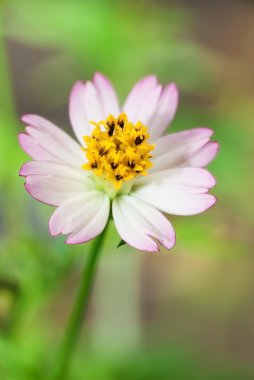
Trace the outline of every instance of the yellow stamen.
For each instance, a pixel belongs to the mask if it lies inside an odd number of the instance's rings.
[[[85,151],[88,162],[81,167],[85,170],[92,170],[94,174],[114,184],[116,189],[120,189],[124,181],[127,181],[141,175],[147,175],[147,170],[153,165],[150,160],[152,156],[150,152],[156,147],[148,143],[149,134],[147,128],[139,120],[135,125],[128,120],[126,113],[121,113],[117,118],[111,115],[104,120],[97,123],[91,122],[95,127],[90,136],[83,137],[87,147],[82,149]]]

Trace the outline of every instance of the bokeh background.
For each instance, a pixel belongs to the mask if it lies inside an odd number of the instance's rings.
[[[52,120],[71,134],[67,108],[68,95],[74,80],[90,78],[96,70],[107,74],[115,85],[122,101],[134,82],[146,74],[155,73],[163,83],[174,81],[178,84],[181,96],[179,110],[171,127],[172,131],[204,126],[212,127],[221,146],[220,154],[210,167],[219,182],[214,192],[218,198],[218,205],[200,216],[172,218],[177,234],[177,246],[169,253],[163,250],[157,254],[140,253],[126,246],[116,249],[119,239],[113,227],[107,237],[89,310],[70,371],[70,380],[92,379],[97,380],[204,380],[245,380],[254,378],[254,209],[253,205],[254,77],[254,2],[244,0],[121,1],[108,0],[71,1],[67,0],[1,0],[0,5],[0,378],[4,380],[47,380],[54,367],[58,350],[90,245],[66,246],[63,238],[51,239],[46,225],[52,209],[37,202],[28,196],[18,175],[19,166],[29,158],[18,147],[17,134],[24,129],[19,120],[23,113],[37,113]]]

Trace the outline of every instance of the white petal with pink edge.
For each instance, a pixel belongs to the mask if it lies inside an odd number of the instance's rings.
[[[158,243],[153,239],[156,239],[161,244],[168,249],[172,248],[175,243],[175,233],[171,224],[164,215],[157,210],[141,200],[137,200],[131,196],[126,196],[122,195],[114,200],[112,206],[113,218],[117,229],[122,239],[131,246],[140,250],[153,252],[157,252],[159,249]]]
[[[84,183],[88,185],[92,183],[89,176],[88,172],[83,170],[80,168],[73,168],[62,164],[40,161],[31,161],[25,163],[21,168],[19,174],[24,177],[34,175],[50,177],[54,180],[54,178],[60,178],[65,179],[71,181],[78,181]]]
[[[156,184],[161,183],[171,185],[179,184],[186,185],[193,187],[204,187],[209,189],[215,186],[216,184],[215,178],[213,176],[209,171],[203,168],[187,167],[181,167],[179,168],[173,168],[152,173],[146,176],[142,176],[137,180],[134,188],[138,188],[145,185],[154,183]]]
[[[105,227],[108,220],[109,214],[110,202],[107,196],[103,193],[95,190],[92,190],[67,200],[56,209],[49,222],[49,227],[50,233],[54,236],[61,234],[66,234],[70,235],[66,238],[66,243],[71,244],[80,244],[89,241],[101,233]]]
[[[207,143],[202,147],[190,158],[186,161],[186,164],[193,167],[204,167],[210,163],[215,157],[217,154],[219,150],[219,146],[218,142],[210,141]]]
[[[96,73],[94,77],[93,82],[89,81],[85,83],[79,81],[75,83],[71,91],[69,103],[69,115],[73,129],[78,139],[83,146],[84,143],[83,136],[90,135],[94,127],[90,122],[93,121],[98,122],[106,118],[110,113],[118,117],[119,111],[118,101],[113,87],[106,77],[99,73]]]
[[[19,136],[19,142],[22,147],[30,156],[36,160],[59,163],[64,163],[70,166],[76,166],[80,167],[86,160],[84,152],[82,152],[80,145],[66,133],[49,121],[37,115],[26,115],[21,118],[27,124],[26,133],[21,133]]]
[[[93,81],[98,92],[101,100],[103,110],[104,118],[105,118],[110,114],[114,115],[116,118],[120,112],[120,110],[116,93],[113,86],[109,80],[103,75],[100,73],[95,73],[93,80]]]
[[[59,206],[61,203],[74,196],[89,190],[93,186],[85,171],[83,174],[82,172],[63,165],[44,162],[33,161],[24,164],[20,171],[20,175],[26,177],[25,187],[32,197],[44,203],[54,206]]]
[[[74,84],[70,94],[69,105],[69,115],[72,126],[75,134],[80,143],[84,146],[83,136],[90,135],[94,127],[89,121],[99,121],[102,117],[102,106],[99,100],[97,92],[94,86],[91,82],[84,83],[79,81]]]
[[[153,152],[153,158],[152,160],[154,165],[150,172],[154,172],[163,170],[177,166],[195,166],[188,163],[193,159],[196,154],[197,156],[195,163],[197,167],[202,167],[202,164],[214,158],[214,156],[217,152],[217,150],[209,151],[206,156],[206,161],[205,161],[203,157],[206,151],[205,147],[209,141],[213,133],[213,131],[207,128],[197,128],[164,136],[155,141],[155,148]],[[198,154],[203,150],[203,156]]]
[[[154,140],[158,138],[163,134],[175,115],[178,103],[178,91],[176,86],[174,83],[170,83],[165,87],[159,100],[157,104],[157,109],[153,116],[149,121],[149,131],[151,140]]]
[[[162,211],[170,214],[183,215],[192,215],[200,213],[211,207],[216,201],[215,197],[207,193],[209,189],[215,185],[215,181],[212,175],[204,169],[198,168],[182,168],[162,171],[149,176],[147,182],[140,183],[140,185],[133,189],[132,195],[146,202]]]
[[[162,86],[158,84],[151,92],[147,94],[146,99],[145,99],[143,104],[140,103],[139,109],[137,110],[136,115],[129,119],[133,122],[134,123],[135,123],[139,120],[146,126],[150,126],[151,119],[153,118],[155,113],[156,113],[159,99],[161,94],[162,88]],[[129,113],[127,113],[128,118],[129,117]]]
[[[125,102],[123,106],[123,111],[127,114],[128,118],[131,122],[136,123],[139,119],[143,124],[142,115],[143,111],[143,115],[147,115],[147,111],[149,114],[149,109],[147,109],[147,105],[153,103],[157,103],[159,95],[161,90],[161,86],[157,84],[157,79],[154,75],[150,75],[137,82],[128,95]],[[155,96],[153,95],[155,92]]]

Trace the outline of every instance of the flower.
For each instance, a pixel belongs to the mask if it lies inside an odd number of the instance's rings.
[[[112,215],[117,230],[123,241],[138,249],[154,252],[159,250],[159,244],[170,250],[175,244],[175,232],[169,220],[164,214],[191,215],[200,213],[211,207],[216,201],[215,197],[207,192],[215,185],[215,179],[204,167],[214,158],[218,150],[218,143],[209,140],[214,131],[207,128],[197,128],[171,134],[163,135],[174,116],[178,101],[178,93],[176,85],[172,82],[163,88],[157,81],[156,77],[151,75],[139,81],[131,90],[121,109],[120,109],[115,91],[109,80],[100,73],[96,73],[92,81],[83,82],[78,81],[71,90],[69,105],[70,120],[78,142],[51,122],[37,115],[26,115],[21,118],[26,125],[26,132],[19,135],[20,146],[34,159],[21,167],[20,175],[25,177],[25,187],[32,197],[44,203],[57,207],[49,221],[49,230],[52,236],[67,234],[66,243],[77,244],[86,242],[94,238],[104,230],[112,211]]]

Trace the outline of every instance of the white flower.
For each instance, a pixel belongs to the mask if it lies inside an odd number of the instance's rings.
[[[175,114],[178,100],[178,93],[175,84],[169,84],[164,88],[158,83],[155,76],[147,76],[135,85],[120,109],[116,94],[111,84],[102,74],[96,73],[92,82],[77,82],[71,91],[69,112],[71,123],[77,138],[78,142],[49,121],[37,115],[25,115],[22,119],[26,124],[26,133],[19,134],[19,140],[22,147],[34,160],[23,164],[19,175],[26,177],[25,187],[32,197],[47,204],[57,207],[48,223],[51,235],[67,234],[66,244],[77,244],[86,242],[100,234],[106,226],[111,210],[116,228],[124,241],[137,249],[148,251],[159,251],[159,243],[168,249],[175,245],[175,233],[170,221],[162,214],[189,215],[201,213],[213,205],[217,199],[207,192],[216,184],[214,178],[204,167],[214,158],[218,150],[218,143],[209,141],[213,133],[209,128],[198,128],[171,134],[163,135]]]

